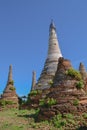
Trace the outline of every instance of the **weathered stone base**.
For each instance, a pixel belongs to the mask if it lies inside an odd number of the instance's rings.
[[[65,103],[67,104],[58,104],[51,106],[53,107],[47,108],[40,108],[40,112],[38,116],[38,121],[45,120],[50,120],[51,119],[56,115],[60,113],[61,113],[63,117],[64,114],[70,113],[74,115],[79,115],[83,113],[87,113],[87,103],[85,104],[80,104],[77,106],[75,106],[69,103]]]

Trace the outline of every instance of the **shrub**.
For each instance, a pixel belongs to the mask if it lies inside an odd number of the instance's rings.
[[[35,110],[35,114],[34,117],[36,121],[38,116],[38,115],[40,111],[39,107],[38,109]]]
[[[43,92],[40,90],[32,90],[29,95],[30,96],[36,96],[37,94],[41,94]]]
[[[82,80],[80,80],[80,81],[76,83],[76,88],[78,89],[82,89],[84,86],[84,84]]]
[[[57,103],[56,99],[50,98],[48,98],[47,101],[48,108],[49,107],[56,104]]]
[[[83,116],[86,120],[87,118],[87,113],[83,113]]]
[[[32,90],[29,95],[32,96],[33,95],[37,95],[37,90]]]
[[[48,84],[51,85],[53,85],[53,80],[49,80]]]
[[[46,99],[40,99],[39,104],[41,106],[47,107],[51,107],[51,106],[56,104],[57,103],[56,99],[50,98]]]
[[[37,94],[41,94],[42,92],[42,90],[37,90]]]
[[[14,85],[14,81],[13,80],[8,83],[9,84]]]
[[[13,91],[15,90],[15,87],[10,87],[9,89]]]
[[[5,100],[0,100],[0,105],[3,106],[5,105]]]
[[[14,104],[14,102],[9,100],[0,100],[0,104],[1,106],[10,105]]]
[[[68,113],[63,116],[69,119],[73,119],[75,117],[70,113]]]
[[[31,103],[31,99],[29,95],[28,96],[26,102],[26,104],[30,104]],[[21,104],[23,104],[23,100],[21,98],[20,103]]]
[[[82,78],[82,77],[79,71],[75,70],[72,68],[71,68],[67,70],[66,73],[68,75],[72,77],[78,79],[76,80],[81,80]]]
[[[73,105],[78,106],[79,102],[78,98],[77,100],[76,98],[73,102]]]
[[[75,125],[76,123],[74,119],[71,119],[67,118],[67,123],[70,124]]]
[[[54,118],[53,116],[52,123],[56,128],[61,128],[67,124],[65,123],[67,123],[65,119],[63,119],[61,114],[56,115]]]
[[[14,104],[14,102],[9,100],[6,100],[5,103],[5,105],[10,105]]]
[[[40,99],[39,102],[40,107],[41,106],[45,106],[45,99]]]

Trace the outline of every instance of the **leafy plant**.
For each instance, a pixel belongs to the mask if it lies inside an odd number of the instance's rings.
[[[13,80],[8,83],[9,84],[14,85],[14,80]]]
[[[40,90],[32,90],[29,95],[30,96],[36,96],[37,94],[41,94],[43,92]]]
[[[82,77],[79,71],[76,70],[72,68],[71,68],[67,70],[66,73],[68,75],[72,77],[78,79],[76,80],[81,80],[82,78]]]
[[[53,80],[49,80],[48,84],[51,85],[53,85]]]
[[[87,113],[83,113],[83,116],[86,120],[87,118]]]
[[[10,105],[14,104],[14,102],[9,100],[6,100],[5,103],[5,105]]]
[[[73,102],[73,105],[78,106],[79,102],[78,98],[77,100],[76,98]]]
[[[56,104],[57,103],[56,99],[52,98],[48,98],[47,101],[47,103],[48,107],[49,107]]]
[[[36,121],[40,110],[40,109],[39,108],[35,110],[34,118]]]
[[[40,99],[39,102],[40,107],[41,106],[45,106],[45,99]]]
[[[29,95],[31,96],[36,95],[37,95],[37,90],[32,90]]]
[[[17,88],[14,87],[10,87],[9,89],[13,91]]]
[[[42,90],[37,90],[37,93],[40,94],[42,93]]]
[[[5,106],[5,100],[0,100],[0,106]]]
[[[38,87],[41,87],[42,84],[40,83],[38,83]]]
[[[76,84],[76,88],[78,89],[82,89],[84,86],[84,84],[82,80],[78,81]]]
[[[63,116],[69,119],[73,119],[75,117],[70,113],[68,113]]]
[[[14,104],[14,102],[9,100],[0,100],[0,104],[1,106],[10,105]]]
[[[41,106],[47,107],[51,107],[51,106],[56,104],[57,103],[56,99],[50,98],[46,99],[40,99],[39,104]]]
[[[54,118],[53,116],[52,123],[56,128],[61,128],[67,124],[65,123],[67,123],[65,119],[63,119],[61,114],[56,115]]]

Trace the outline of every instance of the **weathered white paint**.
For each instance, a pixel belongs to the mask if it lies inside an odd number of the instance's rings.
[[[62,57],[62,53],[61,53],[57,37],[55,25],[54,26],[53,20],[50,25],[49,32],[49,37],[48,46],[48,50],[47,57],[45,62],[44,67],[41,74],[39,79],[38,80],[37,85],[36,83],[35,89],[45,89],[50,87],[49,81],[53,79],[53,75],[54,76],[57,69],[58,61],[59,57]]]

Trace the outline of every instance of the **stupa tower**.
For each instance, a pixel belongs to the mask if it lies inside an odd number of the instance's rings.
[[[34,90],[34,88],[36,84],[36,72],[34,70],[32,73],[32,86],[31,90]]]
[[[7,85],[8,83],[13,81],[12,76],[12,65],[10,65],[9,68],[8,78]]]
[[[59,57],[62,57],[62,55],[59,45],[56,32],[56,28],[53,21],[52,20],[49,28],[49,37],[48,48],[48,52],[47,57],[45,62],[44,67],[41,74],[39,79],[38,80],[37,85],[36,83],[35,89],[45,89],[50,87],[54,76],[57,69],[58,61]]]
[[[86,79],[87,78],[87,74],[86,69],[82,62],[80,62],[79,69],[79,70],[81,74],[83,79]]]
[[[16,93],[15,87],[14,86],[14,82],[12,78],[12,65],[10,65],[9,68],[8,78],[7,83],[1,98],[2,99],[6,101],[10,101],[13,103],[9,105],[12,105],[10,107],[14,108],[18,108],[18,97]]]

